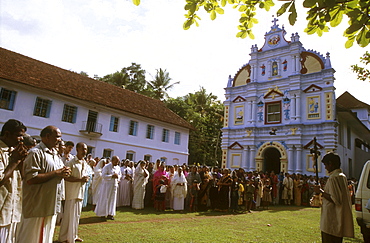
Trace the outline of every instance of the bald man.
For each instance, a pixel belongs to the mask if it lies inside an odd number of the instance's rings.
[[[85,157],[87,153],[87,146],[84,142],[79,142],[76,146],[77,155],[72,158],[71,160],[66,163],[66,166],[70,167],[71,171],[71,176],[65,179],[65,197],[64,214],[61,223],[59,237],[59,241],[63,243],[66,242],[82,242],[83,240],[77,236],[80,216],[81,214],[83,201],[84,197],[85,183],[89,180],[89,176],[87,176],[87,170],[89,166],[85,160]]]
[[[118,183],[121,177],[121,171],[118,165],[120,161],[119,156],[113,156],[112,161],[104,166],[102,173],[102,177],[103,179],[100,191],[99,198],[96,205],[95,212],[97,216],[106,217],[107,219],[114,220],[114,216],[116,213],[116,203],[117,195]]]
[[[62,179],[70,176],[70,169],[64,165],[57,153],[56,147],[61,139],[61,132],[56,126],[47,126],[40,132],[41,141],[38,145],[30,150],[24,162],[23,198],[22,209],[23,217],[17,230],[16,238],[16,242],[23,243],[25,242],[52,243],[57,213],[59,213],[61,208],[61,202],[63,194],[62,189]]]

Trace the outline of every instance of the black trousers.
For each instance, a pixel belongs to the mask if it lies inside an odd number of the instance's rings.
[[[322,243],[342,243],[343,239],[343,237],[338,237],[322,232],[321,233],[322,239]]]

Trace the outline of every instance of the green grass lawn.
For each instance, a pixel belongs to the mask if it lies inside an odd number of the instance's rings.
[[[96,243],[101,242],[107,243],[114,242],[321,242],[321,238],[319,226],[320,214],[320,208],[314,208],[287,206],[276,206],[264,211],[254,211],[249,214],[239,214],[235,215],[216,212],[180,213],[169,211],[160,213],[151,208],[143,210],[134,210],[126,207],[118,208],[114,221],[108,220],[95,216],[95,212],[87,211],[82,212],[79,229],[79,236],[87,243],[92,242]],[[345,238],[344,242],[363,242],[359,228],[354,220],[355,228],[355,239]],[[57,239],[59,228],[57,226],[54,238]]]

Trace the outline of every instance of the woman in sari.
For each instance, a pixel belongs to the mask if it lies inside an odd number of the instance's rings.
[[[126,165],[125,167],[121,167],[121,173],[122,175],[119,187],[117,198],[117,205],[118,207],[123,206],[131,206],[132,197],[133,191],[132,187],[133,177],[133,165],[134,165],[133,161],[128,161],[128,159],[125,163]]]
[[[222,176],[219,181],[218,184],[218,188],[219,204],[217,207],[217,209],[218,211],[227,212],[229,207],[229,195],[230,187],[232,184],[232,179],[229,173],[229,170],[225,168],[222,172]]]
[[[135,209],[144,209],[144,205],[145,189],[146,185],[148,182],[149,173],[145,168],[146,162],[141,160],[135,170],[134,177],[134,194],[132,204],[132,208]]]
[[[211,178],[209,174],[208,173],[204,175],[202,183],[200,185],[200,189],[198,197],[199,199],[199,204],[198,202],[199,207],[199,211],[206,211],[210,205],[209,196],[209,192],[211,184]]]
[[[173,199],[173,210],[177,211],[178,210],[184,210],[184,201],[187,195],[187,181],[184,174],[183,175],[183,171],[182,166],[178,167],[178,173],[176,173],[171,181],[171,187]]]
[[[155,198],[156,190],[157,186],[159,185],[159,181],[162,180],[163,180],[163,176],[164,176],[168,179],[165,167],[165,164],[162,162],[160,162],[160,163],[157,170],[155,172],[153,176],[153,199]]]

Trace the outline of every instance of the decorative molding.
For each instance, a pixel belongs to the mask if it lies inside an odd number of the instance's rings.
[[[236,103],[241,102],[245,102],[246,100],[246,99],[240,96],[238,96],[231,102]]]
[[[310,93],[322,91],[322,87],[318,86],[314,84],[312,84],[304,90],[302,91],[305,93]]]
[[[229,146],[228,149],[233,150],[242,150],[245,148],[237,142],[235,142]]]

